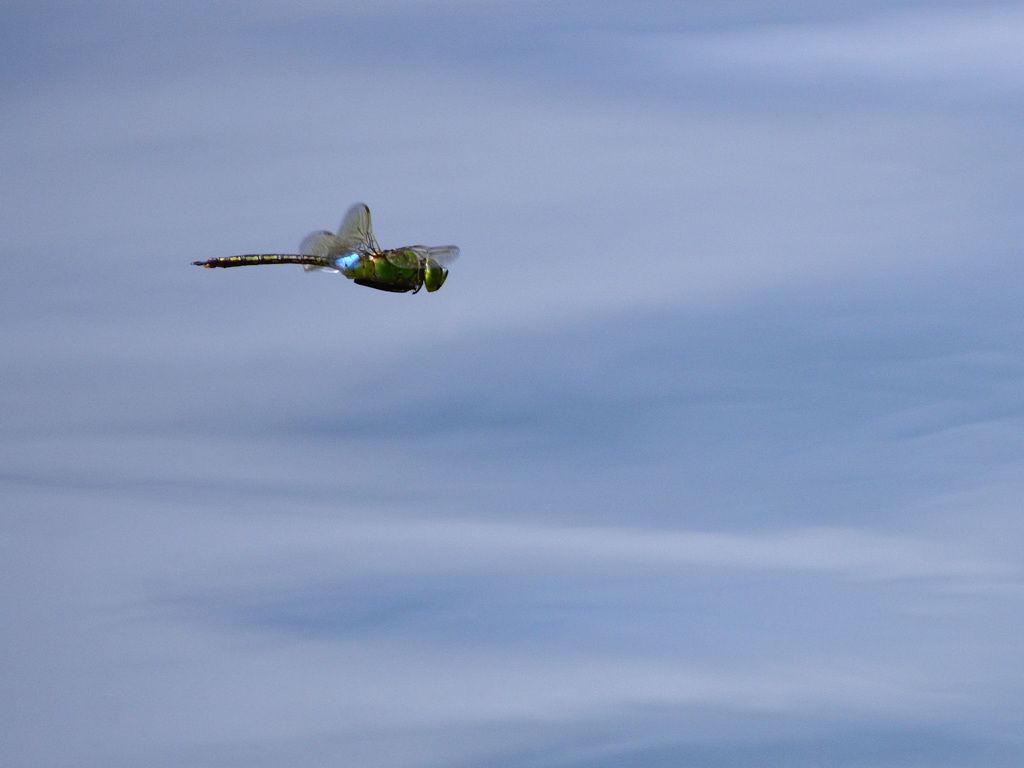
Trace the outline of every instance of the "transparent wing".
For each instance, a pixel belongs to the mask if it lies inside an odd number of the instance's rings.
[[[356,203],[346,213],[337,235],[326,231],[313,232],[304,239],[300,246],[300,253],[332,259],[368,255],[379,251],[379,247],[373,235],[369,208],[364,203]],[[306,265],[307,270],[323,269],[329,271],[338,271],[330,266],[318,266]],[[347,267],[355,266],[351,262]]]
[[[338,232],[337,240],[340,245],[339,253],[342,251],[362,253],[374,253],[379,252],[380,248],[373,234],[370,210],[364,203],[356,203],[350,207],[346,213]]]
[[[304,255],[310,255],[326,257],[340,253],[342,249],[342,244],[338,236],[326,231],[318,231],[310,234],[304,238],[300,245],[300,253]]]
[[[369,208],[365,204],[357,203],[347,211],[337,235],[327,231],[317,231],[310,234],[301,242],[300,254],[327,257],[345,256],[354,253],[361,255],[375,253],[380,250],[373,235]]]
[[[334,257],[342,252],[340,240],[337,235],[326,231],[317,231],[306,236],[301,243],[299,251],[301,255],[310,255],[322,257]],[[327,271],[337,271],[330,268],[311,265],[304,265],[305,271],[314,271],[320,269]]]
[[[395,266],[408,269],[417,267],[421,259],[428,258],[443,266],[451,263],[459,256],[460,250],[456,245],[433,247],[416,245],[385,252],[386,259]]]

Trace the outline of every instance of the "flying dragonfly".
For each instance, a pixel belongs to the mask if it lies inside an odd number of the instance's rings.
[[[337,234],[326,231],[313,232],[302,241],[299,254],[261,254],[221,257],[192,263],[206,268],[222,268],[266,264],[301,264],[306,271],[321,270],[341,273],[357,284],[389,292],[417,292],[424,286],[429,293],[438,290],[446,280],[448,273],[446,266],[456,259],[461,250],[455,245],[432,247],[417,245],[394,249],[382,250],[374,237],[369,208],[362,202],[349,207]]]

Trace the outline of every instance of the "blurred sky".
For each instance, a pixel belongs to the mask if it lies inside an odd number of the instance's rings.
[[[986,2],[635,2],[198,1],[143,3],[12,1],[0,9],[0,627],[0,763],[11,767],[314,766],[478,768],[1017,766],[1024,762],[1024,389],[1024,259],[1024,5]],[[440,293],[394,296],[293,267],[208,272],[188,263],[216,256],[294,250],[307,231],[334,228],[354,201],[368,202],[382,246],[458,243],[463,252]]]

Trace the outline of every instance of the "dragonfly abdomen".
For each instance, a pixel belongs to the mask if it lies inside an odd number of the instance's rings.
[[[264,264],[298,264],[321,267],[334,267],[334,259],[320,256],[293,254],[252,254],[214,258],[204,261],[191,262],[193,265],[202,266],[208,268],[225,268]]]

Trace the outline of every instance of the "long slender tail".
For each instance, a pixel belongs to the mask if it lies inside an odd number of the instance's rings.
[[[335,259],[321,256],[290,254],[256,254],[214,258],[204,261],[196,261],[191,264],[208,268],[225,268],[264,264],[298,264],[325,267],[334,267]]]

